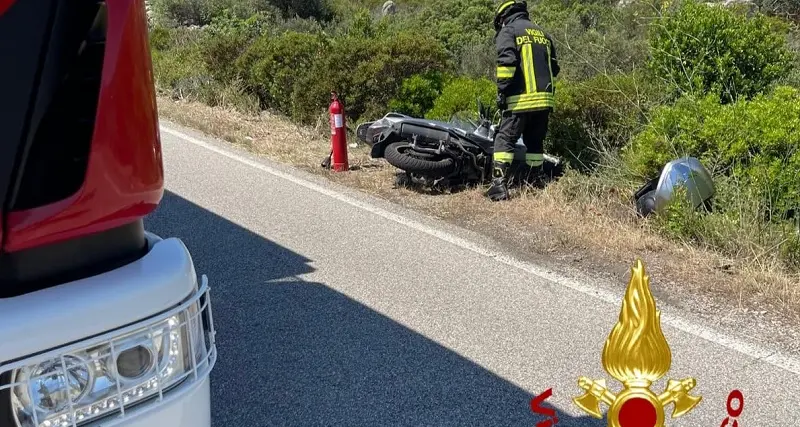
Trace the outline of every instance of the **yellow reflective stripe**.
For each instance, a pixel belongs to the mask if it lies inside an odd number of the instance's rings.
[[[540,99],[521,102],[508,105],[512,108],[519,107],[523,107],[531,105],[554,105],[554,99],[550,98],[544,98]]]
[[[522,68],[525,76],[526,88],[526,93],[532,93],[537,92],[533,57],[532,44],[524,44],[522,51]]]
[[[555,109],[555,104],[553,100],[542,100],[538,101],[534,101],[525,103],[517,104],[513,106],[509,106],[509,110],[513,112],[522,112],[532,110],[542,109],[547,108],[551,108]]]
[[[526,156],[526,164],[529,166],[539,166],[543,164],[544,162],[544,155],[542,154],[537,154],[527,153]]]
[[[537,93],[518,95],[508,97],[507,100],[508,105],[512,105],[524,103],[553,100],[554,98],[553,94],[548,92],[544,92],[540,93]]]
[[[555,109],[554,104],[542,103],[537,104],[533,104],[519,105],[509,109],[513,113],[520,113],[539,110],[543,110],[549,108]]]
[[[508,102],[523,102],[527,100],[532,100],[544,98],[552,98],[553,94],[549,92],[539,92],[535,93],[529,93],[518,95],[508,96]]]
[[[547,52],[548,56],[547,60],[548,68],[550,75],[551,88],[550,88],[554,93],[554,88],[555,84],[553,74],[551,63],[551,47],[548,43],[547,48]]]
[[[497,78],[500,79],[508,79],[513,78],[515,73],[516,69],[515,67],[510,67],[498,66],[497,69]]]
[[[495,152],[493,155],[493,160],[500,162],[509,163],[513,162],[514,158],[514,153],[512,152]]]
[[[517,1],[514,0],[512,0],[502,4],[497,8],[496,14],[500,14],[501,13],[507,8],[511,6]]]

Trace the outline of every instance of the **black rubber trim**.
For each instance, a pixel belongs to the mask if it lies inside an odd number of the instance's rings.
[[[0,298],[12,297],[96,275],[118,268],[139,259],[147,253],[148,247],[142,219],[129,224],[102,232],[50,245],[9,253],[0,253]]]

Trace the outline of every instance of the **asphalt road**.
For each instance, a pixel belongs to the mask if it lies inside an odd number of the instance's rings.
[[[146,220],[148,228],[159,235],[181,237],[192,252],[198,272],[209,276],[218,332],[219,361],[212,375],[212,406],[214,426],[533,426],[545,419],[529,410],[530,398],[552,387],[553,395],[547,401],[558,413],[558,426],[603,426],[607,423],[583,415],[570,399],[581,394],[576,378],[583,375],[615,383],[599,364],[603,345],[619,314],[619,303],[610,303],[601,290],[593,294],[592,282],[574,287],[515,266],[513,262],[482,252],[471,234],[249,155],[180,128],[194,138],[190,141],[162,130],[167,192],[159,209]],[[739,426],[800,426],[800,375],[790,365],[797,361],[769,362],[741,352],[722,337],[700,338],[693,327],[663,326],[672,351],[671,379],[697,378],[695,393],[704,399],[695,410],[666,424],[670,426],[720,426],[726,415],[726,398],[732,389],[742,390],[745,402]],[[663,390],[665,379],[653,386],[656,393]],[[666,315],[678,315],[659,305]]]

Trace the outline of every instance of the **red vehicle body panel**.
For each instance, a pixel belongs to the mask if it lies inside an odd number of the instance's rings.
[[[155,209],[163,196],[163,170],[153,76],[147,34],[141,29],[147,27],[147,19],[143,0],[108,0],[108,29],[99,100],[88,166],[84,183],[77,193],[64,200],[34,209],[8,212],[4,251],[11,252],[53,243],[106,230],[123,225],[144,217]]]
[[[0,15],[2,15],[5,11],[9,9],[10,7],[16,0],[0,0]]]

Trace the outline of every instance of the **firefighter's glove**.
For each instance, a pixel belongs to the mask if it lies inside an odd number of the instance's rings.
[[[497,107],[501,112],[503,112],[507,110],[507,101],[506,96],[502,94],[498,94],[497,97],[496,101]]]

